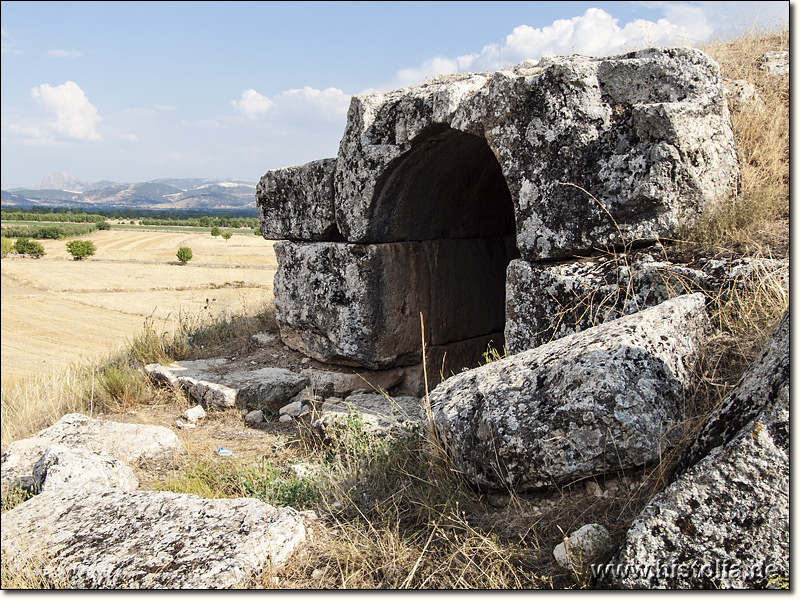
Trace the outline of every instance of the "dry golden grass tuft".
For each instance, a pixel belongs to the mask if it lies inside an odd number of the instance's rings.
[[[726,199],[708,211],[699,224],[685,234],[685,239],[705,247],[726,250],[772,248],[773,253],[788,255],[789,181],[789,114],[790,104],[789,75],[774,75],[760,69],[765,52],[789,50],[789,30],[772,32],[755,29],[730,40],[714,42],[701,48],[719,63],[723,78],[747,82],[754,86],[756,93],[744,104],[730,103],[730,115],[741,171],[741,190],[739,196],[731,200]]]

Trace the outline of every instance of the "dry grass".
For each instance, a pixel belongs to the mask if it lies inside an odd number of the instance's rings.
[[[701,48],[720,64],[722,76],[726,79],[746,81],[755,87],[756,94],[745,104],[730,103],[731,120],[741,171],[741,191],[738,197],[710,209],[696,227],[685,233],[685,239],[703,247],[729,251],[771,248],[774,253],[788,255],[789,181],[789,111],[790,107],[789,76],[771,75],[760,69],[761,57],[768,51],[789,50],[789,31],[766,32],[754,29],[732,40],[713,43]]]

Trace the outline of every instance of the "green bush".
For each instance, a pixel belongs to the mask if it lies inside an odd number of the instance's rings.
[[[226,241],[232,237],[232,233],[228,231],[226,231],[221,234],[222,236]]]
[[[0,240],[0,247],[1,253],[3,258],[14,251],[14,245],[11,240],[3,236]]]
[[[97,231],[98,230],[109,230],[111,229],[111,225],[106,221],[101,221],[96,224]]]
[[[192,259],[193,255],[192,250],[187,247],[180,247],[177,253],[177,258],[182,264],[186,264],[190,260]]]
[[[221,235],[221,232],[218,226],[213,226],[210,232],[212,236],[216,236],[214,237]]]
[[[94,255],[96,248],[93,242],[88,240],[73,240],[66,243],[67,248],[69,253],[73,256],[74,260],[80,260],[88,256]]]
[[[44,248],[40,243],[21,237],[15,242],[13,248],[16,253],[23,255],[30,255],[36,258],[39,258],[45,254]]]

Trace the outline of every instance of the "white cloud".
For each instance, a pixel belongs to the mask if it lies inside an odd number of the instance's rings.
[[[10,36],[6,30],[0,28],[0,54],[22,54],[22,52],[15,49],[15,42]]]
[[[621,27],[618,20],[600,8],[589,8],[583,15],[555,21],[551,24],[540,28],[523,25],[516,27],[504,40],[503,44],[491,44],[484,47],[479,54],[471,54],[452,59],[440,57],[428,60],[418,67],[398,71],[393,82],[382,90],[421,84],[427,78],[441,74],[465,71],[492,71],[530,59],[538,59],[544,56],[579,54],[590,56],[607,56],[649,46],[690,45],[708,39],[713,30],[705,7],[679,2],[665,2],[663,8],[667,17],[653,21],[638,19]]]
[[[59,58],[74,59],[79,57],[83,54],[76,50],[71,50],[55,49],[47,52],[47,56],[54,58]]]
[[[440,74],[447,73],[452,73],[469,70],[475,62],[478,55],[472,55],[459,56],[457,59],[450,59],[442,57],[438,57],[426,60],[420,67],[403,69],[397,72],[394,82],[392,86],[397,88],[413,86],[420,83],[429,77],[434,77]]]
[[[248,119],[255,120],[260,115],[267,112],[273,104],[270,99],[260,94],[253,89],[248,89],[242,93],[242,100],[232,100],[232,104],[236,110],[244,114]]]
[[[345,94],[340,88],[329,88],[322,90],[306,86],[301,89],[291,89],[283,92],[274,98],[274,103],[277,111],[284,112],[288,111],[295,112],[311,113],[318,117],[328,117],[337,119],[346,115],[350,101],[350,96]]]
[[[43,84],[32,89],[31,97],[56,114],[56,121],[50,125],[53,130],[73,139],[93,141],[100,141],[101,137],[95,127],[98,122],[102,120],[96,108],[91,104],[81,88],[75,83],[70,80],[60,86],[52,87],[47,84]]]
[[[138,142],[139,140],[136,134],[132,133],[127,133],[125,134],[121,134],[119,137],[120,140],[132,142]]]

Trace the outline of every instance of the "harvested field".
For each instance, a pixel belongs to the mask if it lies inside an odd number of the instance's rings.
[[[2,386],[47,370],[57,369],[71,363],[102,357],[116,351],[141,330],[148,319],[157,331],[173,331],[181,318],[199,319],[227,312],[235,314],[246,313],[272,300],[272,282],[277,266],[271,242],[254,235],[235,235],[228,241],[207,234],[112,230],[89,235],[98,250],[93,257],[77,262],[69,255],[63,240],[43,240],[46,256],[38,260],[11,255],[2,260],[2,364]],[[191,247],[194,257],[187,265],[180,265],[175,255],[180,246]]]

